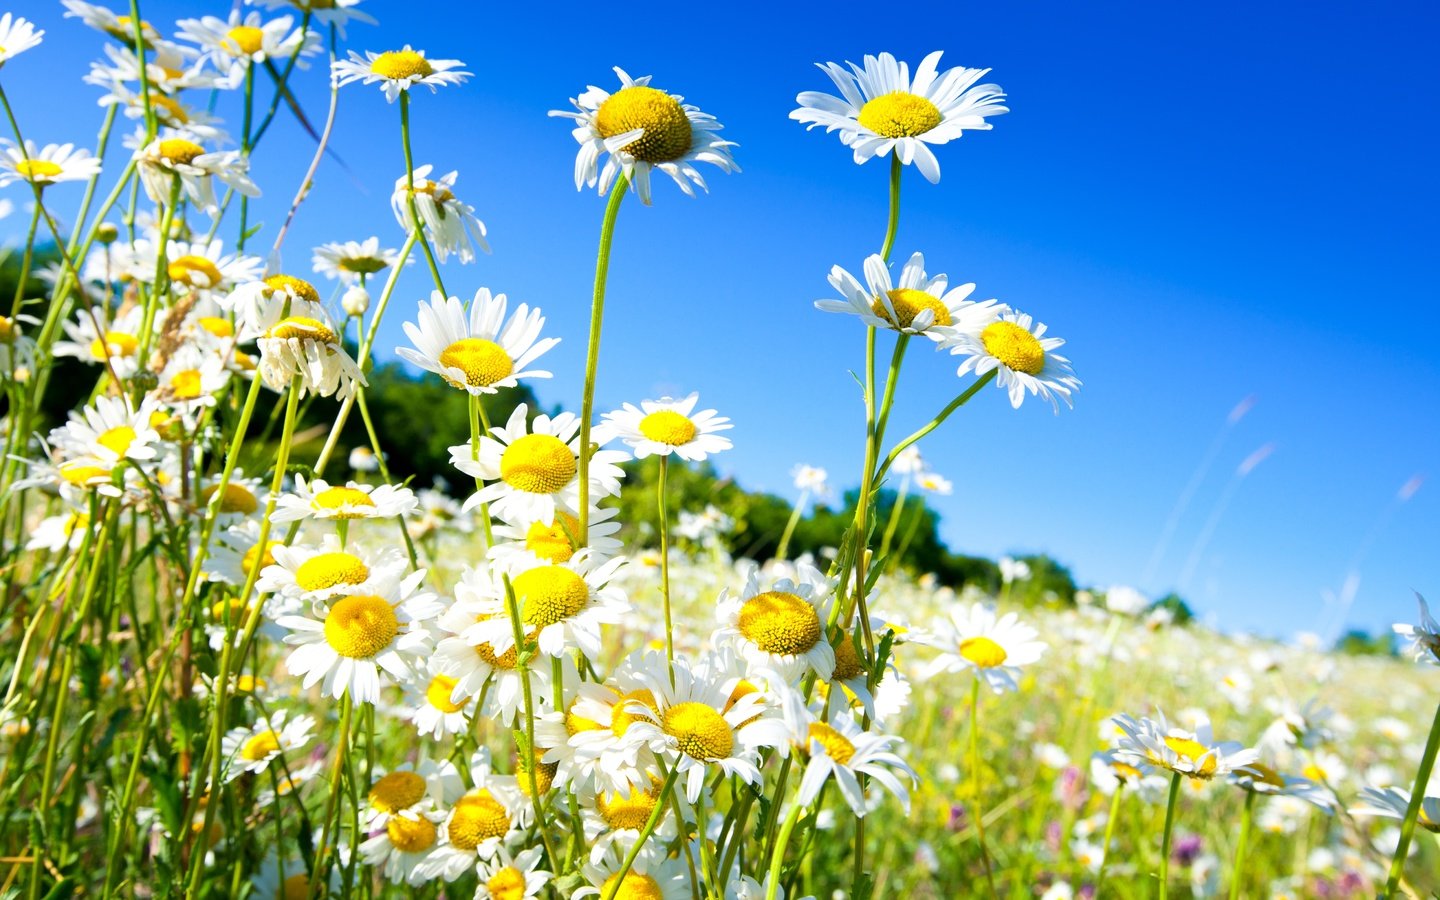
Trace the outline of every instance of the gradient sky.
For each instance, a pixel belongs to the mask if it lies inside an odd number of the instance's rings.
[[[1072,413],[1029,401],[1017,412],[992,388],[921,445],[934,468],[955,482],[955,495],[937,500],[944,537],[961,553],[1047,552],[1071,567],[1082,585],[1133,584],[1156,595],[1175,586],[1217,627],[1282,635],[1326,626],[1325,596],[1355,587],[1346,623],[1374,629],[1415,618],[1412,588],[1440,597],[1440,482],[1398,498],[1414,475],[1439,475],[1440,366],[1435,360],[1440,62],[1432,50],[1440,19],[1433,4],[1235,4],[879,4],[650,6],[632,15],[607,6],[424,4],[367,0],[380,26],[352,25],[346,47],[384,51],[408,42],[439,58],[460,58],[475,77],[463,87],[419,92],[413,105],[416,162],[461,170],[457,191],[488,225],[495,253],[470,266],[446,266],[447,287],[467,299],[482,284],[543,308],[562,344],[544,359],[556,378],[535,385],[542,400],[578,409],[595,245],[604,201],[572,186],[574,147],[566,120],[546,118],[592,82],[613,89],[617,64],[719,117],[744,173],[705,172],[712,192],[695,201],[657,180],[653,208],[626,199],[615,242],[597,408],[691,390],[735,420],[735,449],[715,461],[747,486],[792,495],[788,471],[798,461],[823,466],[844,487],[857,482],[864,426],[859,393],[847,370],[863,366],[863,333],[854,319],[814,311],[834,263],[856,271],[884,236],[887,162],[857,166],[837,139],[787,120],[796,92],[831,88],[814,64],[888,50],[913,64],[933,48],[947,51],[941,65],[991,66],[1014,111],[938,151],[943,177],[934,187],[907,168],[896,260],[923,249],[931,267],[1047,321],[1086,384]],[[333,146],[351,173],[327,161],[284,249],[287,270],[308,273],[311,246],[377,234],[394,247],[404,237],[387,208],[391,184],[403,171],[397,112],[373,86],[344,88]],[[6,65],[0,77],[29,138],[93,144],[98,90],[79,81],[103,42],[52,2],[10,5],[48,30],[45,44]],[[313,143],[284,116],[255,153],[266,248],[313,151]],[[961,388],[951,360],[917,344],[902,377],[893,433],[920,425]],[[429,282],[421,265],[405,274],[379,343],[387,359]],[[1218,445],[1153,574],[1146,571],[1183,489]],[[150,1],[141,13],[168,33],[173,19],[229,5]],[[328,92],[318,64],[294,81],[309,114],[322,120]],[[1237,482],[1237,466],[1268,445],[1274,451]],[[1253,407],[1217,440],[1236,404],[1253,396]],[[73,210],[78,191],[54,189],[57,210]],[[217,114],[238,124],[234,98],[224,97]],[[23,216],[0,223],[13,241]]]

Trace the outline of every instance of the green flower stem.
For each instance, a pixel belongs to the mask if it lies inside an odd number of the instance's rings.
[[[367,406],[362,389],[357,388],[354,395],[360,411],[362,420],[374,454],[379,472],[385,484],[393,484],[380,444],[379,439]],[[419,570],[418,555],[403,516],[395,518],[398,525],[413,570]],[[337,525],[348,524],[344,519],[337,520]]]
[[[402,141],[406,168],[407,190],[407,201],[415,231],[420,237],[420,241],[433,281],[443,297],[448,295],[439,271],[437,262],[429,241],[425,238],[423,224],[420,219],[415,198],[414,170],[410,139],[409,118],[409,91],[401,91],[399,104],[400,110]]]
[[[130,23],[133,42],[132,49],[137,58],[146,128],[145,143],[149,143],[158,132],[158,121],[151,99],[152,91],[148,74],[148,64],[146,58],[146,43],[143,33],[143,22],[140,11],[138,0],[130,0]]]
[[[1385,888],[1380,895],[1382,899],[1394,897],[1402,878],[1406,859],[1420,813],[1440,745],[1440,706],[1437,706],[1436,715],[1424,749],[1399,839],[1389,872]]]
[[[155,315],[160,305],[160,298],[168,293],[169,285],[167,258],[169,237],[181,191],[181,180],[179,175],[172,175],[168,198],[164,207],[156,243],[157,247],[154,280],[145,304],[137,353],[138,367],[141,372],[145,370],[154,330]]]
[[[1241,826],[1236,848],[1231,877],[1230,900],[1239,900],[1243,883],[1244,865],[1253,824],[1253,812],[1257,792],[1247,789],[1244,803]]]
[[[611,888],[605,894],[602,900],[614,900],[619,890],[643,847],[662,820],[678,774],[678,767],[670,769],[651,813],[633,845],[625,857],[620,868],[615,874]]]
[[[879,555],[883,557],[887,557],[904,511],[906,507],[911,478],[907,475],[902,480],[883,535]]]
[[[532,651],[526,646],[521,619],[521,613],[511,580],[508,575],[502,575],[505,590],[507,613],[511,621],[517,661],[516,670],[521,681],[525,715],[524,731],[517,729],[517,736],[523,735],[525,747],[519,749],[525,753],[533,753],[535,713],[528,666]],[[529,793],[535,816],[535,827],[541,839],[556,876],[564,874],[567,861],[556,853],[551,843],[539,794],[536,767],[532,757],[528,766],[530,789]]]
[[[12,320],[20,314],[26,286],[29,279],[30,271],[33,258],[33,249],[41,211],[41,207],[38,201],[35,205],[28,229],[21,261],[16,283],[16,288],[9,315]],[[12,367],[17,359],[19,354],[12,354]]]
[[[786,848],[797,823],[804,809],[799,803],[795,803],[783,823],[770,858],[767,878],[768,886],[766,892],[766,900],[776,900],[781,878],[781,870]]]
[[[604,214],[597,254],[581,411],[580,427],[578,528],[581,545],[588,544],[588,527],[590,500],[589,481],[590,441],[596,377],[611,249],[618,211],[629,184],[627,176],[621,172],[612,188]]]
[[[319,887],[325,882],[324,874],[327,867],[327,857],[333,849],[330,844],[333,820],[337,831],[341,811],[338,807],[341,793],[341,782],[348,754],[354,702],[347,687],[341,698],[340,720],[337,731],[336,754],[329,781],[329,789],[322,824],[321,838],[315,854],[309,880],[309,897],[314,898],[320,895]],[[203,857],[203,852],[197,847],[194,854]],[[199,896],[195,892],[193,883],[190,896]],[[207,804],[207,810],[215,803]]]
[[[1182,777],[1179,772],[1173,772],[1170,784],[1163,830],[1158,892],[1159,900],[1166,900],[1168,889],[1168,881],[1169,863],[1175,813]]]
[[[984,375],[958,396],[929,422],[897,444],[886,457],[877,475],[877,480],[881,480],[900,453],[937,428],[955,411],[965,404],[980,390],[994,380],[998,370],[992,370]]]
[[[1095,894],[1097,898],[1105,896],[1103,892],[1107,867],[1109,862],[1111,844],[1117,821],[1125,782],[1121,781],[1116,784],[1111,800],[1102,845],[1102,856],[1099,870],[1097,874]]]
[[[991,898],[999,898],[993,878],[993,868],[988,849],[984,823],[984,814],[981,802],[982,783],[979,744],[979,723],[978,714],[981,678],[977,677],[973,678],[970,697],[970,780],[973,788],[972,811],[986,879]]]
[[[882,246],[881,253],[882,259],[888,263],[897,233],[900,211],[900,198],[901,178],[903,166],[897,155],[892,155],[889,189],[889,214],[886,233]]]
[[[791,514],[783,531],[775,552],[775,560],[786,560],[790,541],[801,517],[804,506],[808,498],[808,490],[802,490],[795,502]]]

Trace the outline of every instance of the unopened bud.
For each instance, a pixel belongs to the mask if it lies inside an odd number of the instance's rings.
[[[109,222],[102,222],[96,229],[96,238],[102,245],[110,245],[119,238],[119,230],[117,226]]]
[[[342,307],[347,315],[354,317],[363,316],[370,304],[370,294],[363,285],[354,285],[346,290],[342,297]]]

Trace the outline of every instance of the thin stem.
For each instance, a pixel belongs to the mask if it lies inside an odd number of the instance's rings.
[[[890,173],[889,215],[886,234],[882,245],[881,254],[883,260],[888,263],[897,233],[900,210],[900,196],[901,176],[903,167],[898,155],[892,155],[892,161]]]
[[[325,870],[327,854],[330,850],[330,838],[332,830],[332,819],[338,820],[339,814],[340,783],[349,747],[350,730],[354,704],[348,687],[341,697],[341,711],[337,737],[336,755],[329,782],[329,792],[322,824],[321,839],[315,856],[310,879],[311,897],[319,896],[319,888],[324,880],[321,876]]]
[[[1168,888],[1168,876],[1174,817],[1182,777],[1179,772],[1173,772],[1170,784],[1163,830],[1158,893],[1159,900],[1166,900]]]
[[[420,241],[435,285],[443,296],[448,296],[441,277],[433,250],[424,235],[415,197],[414,170],[410,139],[409,118],[409,91],[402,91],[400,97],[400,108],[402,141],[406,168],[407,188],[407,201],[415,231],[420,235]]]
[[[668,774],[649,817],[623,861],[620,869],[612,876],[611,887],[604,895],[603,900],[612,900],[616,897],[641,850],[663,818],[667,808],[667,802],[673,789],[678,772],[677,767],[671,769]]]
[[[1244,863],[1253,824],[1253,809],[1255,804],[1256,792],[1252,790],[1247,790],[1243,810],[1241,828],[1238,839],[1232,870],[1231,881],[1230,900],[1237,900],[1241,895],[1241,887],[1243,883]]]
[[[804,505],[808,498],[808,491],[802,490],[794,505],[792,512],[783,531],[775,552],[775,559],[785,561],[790,541],[801,517]]]
[[[881,480],[895,460],[904,450],[918,441],[938,427],[954,412],[966,403],[980,390],[994,380],[998,370],[991,370],[979,379],[953,400],[928,423],[897,444],[886,457],[877,474],[877,480]]]
[[[970,757],[971,781],[973,789],[972,806],[976,831],[989,892],[992,898],[999,898],[993,878],[992,866],[985,834],[984,815],[981,803],[981,783],[978,711],[981,679],[977,677],[973,679],[970,700]]]
[[[617,215],[628,186],[627,176],[621,173],[614,184],[604,213],[597,256],[582,400],[579,463],[579,496],[578,537],[582,545],[588,544],[589,496],[589,469],[591,425],[606,288],[611,248]]]
[[[1402,826],[1400,836],[1392,862],[1382,898],[1394,897],[1401,880],[1410,845],[1440,745],[1440,706],[1437,706],[1436,715],[1420,762],[1414,787]]]
[[[1105,881],[1106,871],[1110,857],[1110,848],[1117,821],[1121,800],[1124,788],[1124,782],[1118,782],[1113,792],[1102,843],[1102,855],[1099,870],[1097,874],[1095,897],[1104,897],[1103,888]]]
[[[799,803],[795,803],[782,825],[771,855],[767,877],[766,900],[776,900],[781,878],[781,869],[786,848],[796,825],[804,808]]]

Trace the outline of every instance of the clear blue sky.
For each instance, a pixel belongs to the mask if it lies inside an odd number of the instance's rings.
[[[796,92],[830,86],[813,64],[888,50],[911,62],[944,48],[944,64],[992,67],[1014,111],[939,151],[943,180],[934,187],[907,169],[897,259],[922,249],[933,267],[1049,322],[1086,384],[1072,413],[1030,403],[1013,412],[997,389],[985,393],[923,447],[956,492],[939,502],[944,538],[963,553],[1047,552],[1071,566],[1082,584],[1135,583],[1154,594],[1174,586],[1237,465],[1265,443],[1276,449],[1234,492],[1182,593],[1221,627],[1281,634],[1320,627],[1324,591],[1338,591],[1357,556],[1361,582],[1348,621],[1372,629],[1415,617],[1411,588],[1440,597],[1440,367],[1432,350],[1437,314],[1437,14],[1432,4],[1207,3],[826,5],[648,6],[631,14],[600,6],[367,3],[380,26],[352,25],[348,47],[383,51],[409,42],[437,57],[461,58],[476,76],[466,86],[418,93],[414,107],[416,161],[462,171],[458,190],[489,226],[495,253],[470,266],[447,265],[447,285],[465,297],[481,284],[543,307],[562,344],[545,359],[557,378],[536,385],[543,401],[578,408],[594,251],[603,201],[571,184],[575,147],[565,121],[545,117],[590,83],[610,86],[618,64],[718,116],[745,172],[729,177],[707,169],[712,193],[693,201],[661,182],[652,209],[626,201],[615,246],[597,407],[692,390],[735,420],[735,449],[716,461],[747,486],[791,494],[788,471],[798,461],[825,466],[842,485],[858,480],[862,408],[847,369],[860,369],[863,340],[855,321],[812,309],[833,263],[857,270],[884,233],[886,164],[855,165],[837,139],[787,121]],[[334,145],[354,175],[327,163],[286,247],[286,268],[307,272],[312,245],[376,234],[398,246],[388,189],[402,169],[397,112],[373,86],[344,89]],[[79,81],[102,41],[47,1],[9,7],[47,28],[46,44],[8,64],[0,76],[31,138],[93,143],[96,89]],[[313,143],[284,119],[256,152],[264,221],[273,230],[310,158]],[[894,430],[904,434],[953,396],[958,384],[950,360],[920,348],[903,377]],[[1149,583],[1141,579],[1171,508],[1236,402],[1253,393],[1257,404],[1229,435]],[[388,356],[428,284],[421,265],[407,272],[381,342]],[[229,5],[150,1],[141,13],[168,33],[175,18]],[[324,116],[326,78],[317,64],[295,82],[311,116]],[[1437,477],[1396,507],[1397,490],[1417,473]]]

